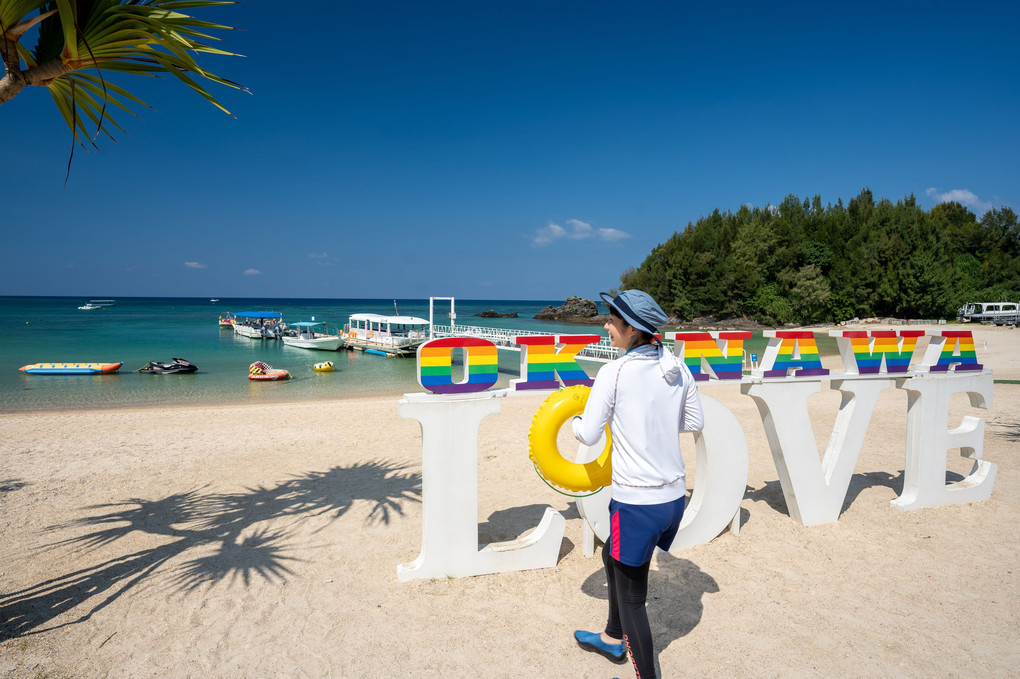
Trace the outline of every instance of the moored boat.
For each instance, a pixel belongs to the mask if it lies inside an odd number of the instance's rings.
[[[414,316],[387,316],[370,313],[352,314],[345,328],[344,339],[348,347],[372,353],[380,353],[391,356],[413,354],[421,344],[427,341],[429,332],[429,321]]]
[[[24,373],[33,374],[72,375],[97,374],[115,373],[123,364],[122,362],[110,363],[88,362],[69,362],[67,363],[37,363],[24,366],[18,369]]]
[[[233,329],[236,334],[255,339],[278,339],[282,337],[286,328],[282,321],[282,313],[273,311],[246,311],[233,313]]]
[[[285,345],[299,348],[332,351],[338,350],[344,343],[344,338],[340,335],[339,330],[336,326],[323,322],[307,321],[288,324],[288,330],[281,339]]]
[[[218,321],[220,329],[229,329],[233,327],[234,321],[234,316],[229,312],[225,312],[224,314],[220,315]]]
[[[94,299],[83,305],[78,307],[79,310],[93,310],[111,306],[114,306],[116,300],[108,299]]]

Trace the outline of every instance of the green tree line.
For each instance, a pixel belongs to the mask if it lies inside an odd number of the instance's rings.
[[[957,309],[968,301],[1020,301],[1020,228],[1016,214],[1009,208],[988,210],[980,219],[958,202],[941,203],[926,211],[917,205],[914,195],[894,203],[885,198],[876,202],[867,188],[847,204],[823,205],[819,196],[803,201],[791,194],[780,205],[761,208],[741,207],[737,212],[712,212],[654,248],[640,265],[621,274],[621,287],[644,289],[672,316],[684,321],[706,316],[721,318],[749,317],[767,324],[837,322],[856,317],[955,318]]]

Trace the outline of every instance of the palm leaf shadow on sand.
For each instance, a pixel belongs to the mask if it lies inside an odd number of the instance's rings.
[[[356,500],[373,503],[366,522],[388,524],[403,513],[404,502],[421,502],[421,475],[392,462],[376,460],[300,475],[272,486],[248,488],[236,493],[209,493],[204,488],[174,494],[158,500],[131,498],[121,502],[88,507],[94,514],[48,528],[52,531],[86,532],[51,543],[45,549],[83,551],[78,560],[87,562],[83,567],[18,591],[0,594],[0,641],[86,621],[165,565],[193,553],[193,557],[183,562],[171,582],[184,594],[217,583],[249,585],[255,577],[280,582],[293,573],[288,566],[299,559],[287,554],[287,529],[262,525],[266,521],[324,515],[336,520],[345,514]],[[101,548],[108,550],[122,538],[137,532],[170,539],[158,546],[87,564],[89,553]],[[48,626],[53,620],[84,605],[75,618]]]
[[[5,479],[0,481],[0,493],[7,493],[19,490],[27,485],[26,483],[17,479]]]
[[[990,428],[990,433],[995,436],[1004,438],[1009,441],[1015,442],[1020,440],[1020,420],[1014,420],[1010,422],[1001,422],[993,424]]]

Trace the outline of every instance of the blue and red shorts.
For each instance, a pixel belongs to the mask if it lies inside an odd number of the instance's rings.
[[[678,530],[685,509],[685,497],[681,497],[674,501],[651,505],[639,505],[622,503],[611,499],[609,507],[610,519],[610,535],[606,547],[614,559],[624,564],[637,567],[649,562],[656,546],[668,551]]]

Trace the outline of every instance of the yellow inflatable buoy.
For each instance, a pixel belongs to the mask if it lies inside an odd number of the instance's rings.
[[[327,361],[314,364],[314,370],[321,372],[330,372],[334,370],[334,363],[330,361]]]
[[[529,432],[529,455],[544,478],[553,484],[574,492],[593,491],[610,484],[612,479],[611,460],[612,441],[608,426],[606,428],[606,443],[602,452],[596,460],[584,464],[567,461],[560,453],[557,446],[557,436],[561,428],[570,418],[583,413],[590,391],[588,386],[578,385],[565,388],[550,395],[535,413]]]

